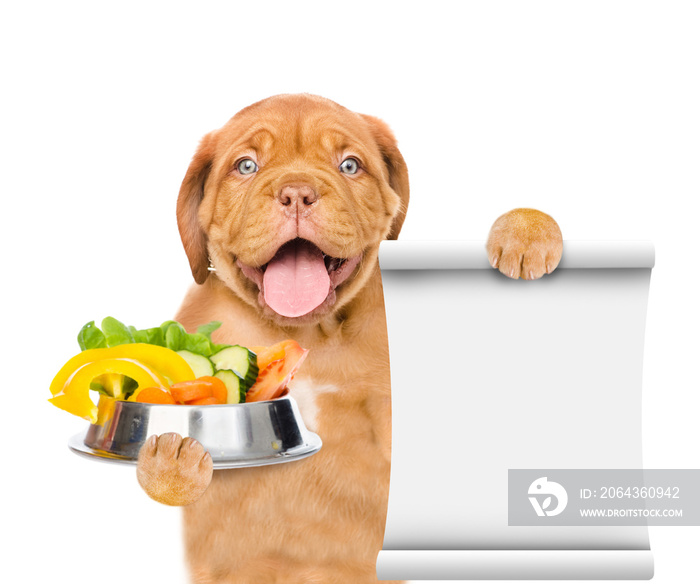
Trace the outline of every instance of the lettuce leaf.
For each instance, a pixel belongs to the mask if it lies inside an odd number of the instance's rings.
[[[91,321],[82,327],[78,335],[78,341],[81,351],[98,348],[107,348],[107,342],[104,333],[96,326],[94,321]]]
[[[102,322],[102,331],[92,321],[83,326],[78,335],[78,340],[81,350],[110,347],[131,343],[146,343],[166,347],[175,351],[186,350],[207,357],[231,345],[214,343],[211,339],[212,333],[220,327],[222,323],[218,321],[213,321],[198,327],[196,333],[187,333],[183,326],[177,321],[171,320],[166,321],[159,326],[146,329],[137,329],[132,326],[127,326],[113,317],[106,317]]]
[[[102,330],[105,336],[108,348],[124,344],[135,343],[134,338],[128,327],[113,317],[106,317],[102,322]]]

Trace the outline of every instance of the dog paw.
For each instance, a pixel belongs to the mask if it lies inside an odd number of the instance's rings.
[[[499,217],[491,228],[487,242],[487,253],[491,265],[510,278],[537,279],[552,272],[557,266],[561,258],[563,245],[562,235],[559,226],[549,215],[533,209],[515,209]]]
[[[169,505],[182,506],[195,502],[204,492],[211,482],[213,471],[213,462],[210,454],[206,452],[200,443],[189,437],[183,439],[179,434],[167,433],[160,436],[151,436],[140,450],[137,465],[137,479],[144,491],[154,500]]]

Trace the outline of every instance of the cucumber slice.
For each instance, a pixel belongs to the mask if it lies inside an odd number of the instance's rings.
[[[214,365],[208,358],[191,352],[186,350],[181,350],[176,352],[189,364],[193,371],[196,379],[203,376],[212,376],[214,373]]]
[[[254,384],[258,374],[257,358],[256,354],[244,347],[236,345],[224,349],[211,356],[211,360],[217,370],[233,370],[242,380],[245,391]]]
[[[245,403],[245,398],[246,392],[244,388],[242,379],[232,370],[220,370],[216,372],[214,376],[222,380],[227,388],[227,404]]]

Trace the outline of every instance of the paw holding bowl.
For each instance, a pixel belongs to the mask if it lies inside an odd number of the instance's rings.
[[[160,436],[152,435],[141,448],[137,461],[137,479],[142,488],[152,499],[168,505],[183,506],[194,502],[203,494],[211,481],[213,473],[213,465],[211,456],[199,442],[189,437],[183,438],[175,433],[167,433]]]

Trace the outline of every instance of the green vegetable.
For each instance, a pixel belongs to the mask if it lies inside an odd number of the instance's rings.
[[[166,347],[177,352],[185,351],[208,358],[224,349],[232,346],[227,344],[216,344],[211,339],[211,334],[223,324],[216,320],[200,326],[195,333],[187,333],[183,326],[175,320],[164,321],[160,326],[146,329],[137,329],[132,326],[127,326],[113,317],[106,317],[102,322],[102,330],[92,321],[83,326],[78,335],[78,340],[81,350],[112,347],[123,344],[132,343],[146,343]],[[94,388],[107,394],[112,390],[97,384]],[[117,382],[110,379],[108,385],[111,389]]]
[[[227,404],[233,404],[245,402],[246,390],[244,389],[244,385],[240,377],[233,370],[218,370],[214,376],[222,380],[227,388]]]
[[[119,321],[112,317],[106,317],[102,322],[102,330],[106,339],[107,346],[112,347],[124,344],[135,343],[134,338],[128,327]]]
[[[159,327],[141,330],[138,330],[134,327],[130,326],[129,328],[134,338],[134,341],[138,343],[146,343],[161,346],[165,346],[165,338],[163,330]]]
[[[212,354],[212,343],[207,337],[198,333],[193,334],[185,334],[182,344],[182,350],[187,350],[200,355],[209,356]]]
[[[78,335],[78,342],[82,351],[97,348],[106,348],[107,346],[106,339],[104,333],[96,326],[93,320],[82,327]]]
[[[197,328],[197,333],[203,335],[211,342],[211,334],[220,327],[222,323],[218,321],[212,321],[209,323],[201,326]]]
[[[171,323],[165,331],[165,346],[173,351],[177,351],[183,348],[185,338],[187,334],[184,328],[178,323]]]
[[[244,347],[236,345],[227,347],[213,354],[210,358],[217,370],[232,370],[243,380],[243,384],[246,391],[255,383],[258,373],[257,357],[255,353]]]
[[[126,343],[145,343],[169,348],[179,353],[188,362],[196,377],[215,375],[216,368],[209,358],[214,354],[218,354],[233,346],[225,344],[217,344],[211,341],[211,334],[221,326],[221,322],[213,321],[199,327],[195,333],[187,333],[181,324],[173,320],[166,321],[159,326],[146,329],[138,329],[132,326],[127,326],[113,317],[106,317],[102,322],[102,330],[92,321],[83,326],[78,335],[78,340],[81,350],[100,348],[109,348]],[[103,374],[93,381],[91,388],[105,395],[125,400],[136,389],[137,383],[131,378],[118,374]],[[224,383],[233,388],[229,390],[230,399],[239,400],[230,403],[237,403],[245,400],[245,391],[255,381],[255,377],[247,378],[245,383],[222,372]],[[252,374],[252,369],[243,367],[242,363],[236,366]],[[257,363],[253,353],[253,362],[255,374],[257,376]]]
[[[187,350],[181,350],[176,352],[185,359],[184,360],[190,365],[195,375],[195,378],[206,376],[214,376],[214,365],[208,358],[202,355],[199,355]]]

